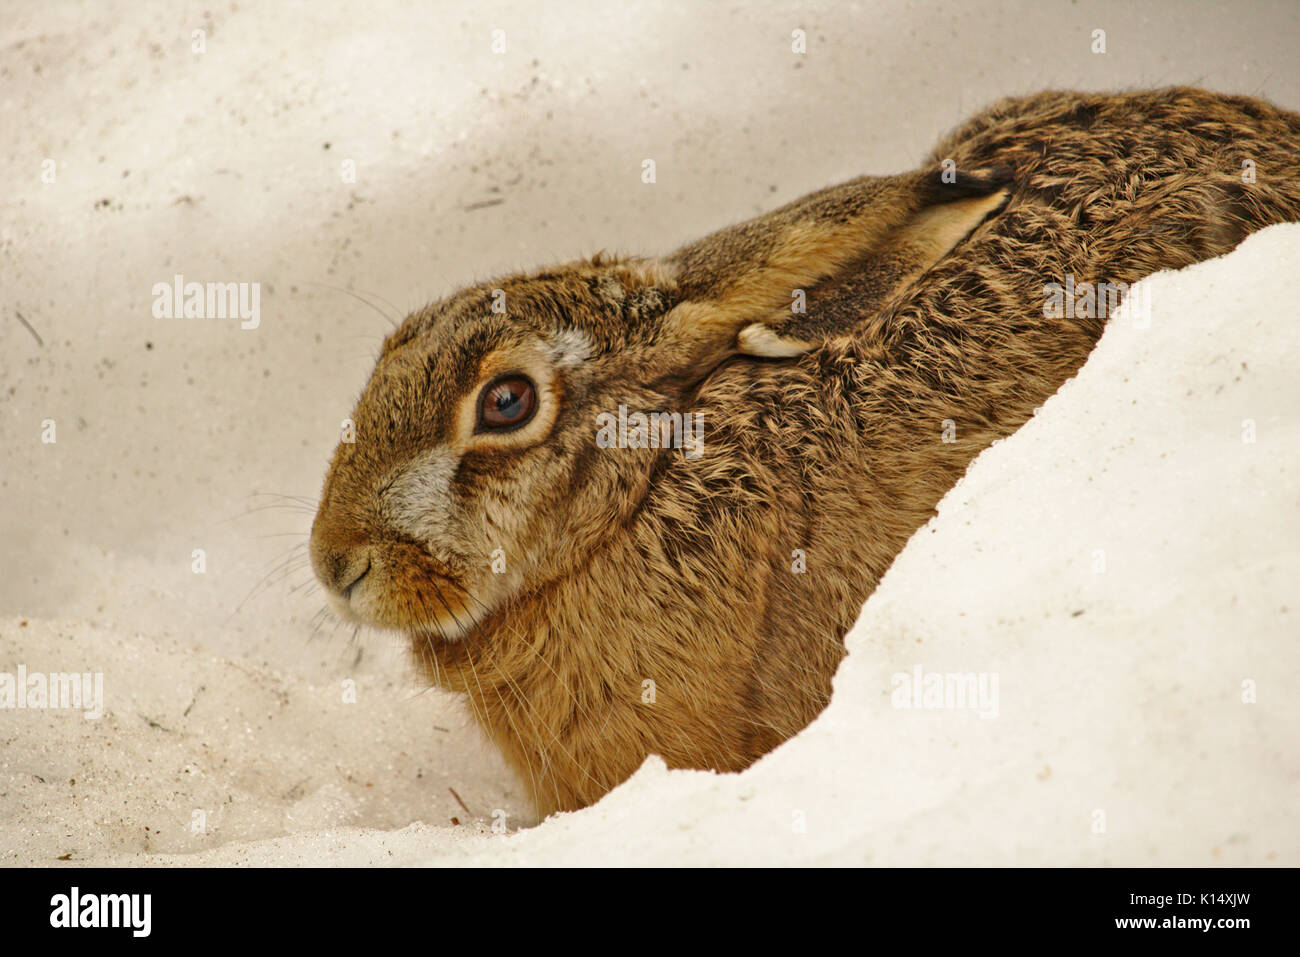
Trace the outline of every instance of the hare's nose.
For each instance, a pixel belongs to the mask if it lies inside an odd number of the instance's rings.
[[[371,561],[367,555],[361,563],[355,561],[345,566],[341,574],[337,576],[335,584],[337,589],[344,597],[348,597],[353,588],[368,574],[371,568]]]
[[[332,550],[328,548],[312,548],[312,564],[317,577],[327,589],[347,600],[354,587],[369,574],[371,567],[371,559],[368,553],[363,550],[358,551]]]

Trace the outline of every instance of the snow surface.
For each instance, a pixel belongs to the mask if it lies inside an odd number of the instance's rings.
[[[1300,260],[1300,227],[1274,227],[1224,259],[1153,279],[1153,324],[1142,331],[1117,319],[1085,371],[1016,436],[988,451],[897,561],[856,626],[831,708],[803,734],[740,776],[666,772],[654,762],[595,807],[530,828],[522,791],[452,697],[418,687],[390,638],[313,629],[318,602],[300,552],[326,461],[387,325],[348,290],[395,316],[476,278],[605,249],[659,252],[848,176],[912,168],[943,131],[997,96],[1046,88],[1116,89],[1187,81],[1300,107],[1294,51],[1300,8],[1287,1],[1239,11],[1178,4],[874,3],[700,8],[698,4],[337,3],[180,6],[162,2],[6,2],[0,44],[0,248],[0,670],[103,672],[106,715],[97,721],[63,710],[0,710],[0,861],[6,864],[615,863],[1299,863],[1297,721],[1297,305],[1288,285]],[[151,317],[151,287],[179,272],[191,280],[261,282],[261,327]],[[891,708],[895,674],[997,673],[997,713]],[[808,29],[809,54],[790,55],[793,27]],[[642,158],[658,160],[657,185],[639,183]],[[1089,52],[1096,27],[1107,29],[1109,53]],[[491,52],[492,29],[506,30],[507,52]],[[40,442],[44,419],[56,420],[57,443]]]

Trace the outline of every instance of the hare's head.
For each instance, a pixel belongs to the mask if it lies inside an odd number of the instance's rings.
[[[922,269],[948,250],[1002,199],[998,178],[966,174],[949,187],[937,173],[855,180],[686,247],[666,259],[594,259],[468,288],[407,318],[386,342],[352,417],[353,434],[336,448],[310,539],[313,566],[338,613],[356,621],[455,643],[512,602],[550,586],[626,527],[645,501],[664,456],[693,454],[678,429],[702,383],[723,363],[741,353],[778,359],[796,356],[811,346],[776,331],[796,292],[881,259]],[[648,439],[638,415],[657,414]]]
[[[673,292],[661,269],[646,262],[608,262],[597,260],[469,288],[410,317],[388,338],[352,418],[355,441],[340,443],[330,469],[312,535],[313,563],[337,610],[353,620],[455,640],[515,593],[548,583],[634,505],[645,488],[634,489],[624,456],[603,454],[595,440],[597,415],[612,406],[659,408],[668,400],[647,374],[664,365],[663,349],[654,347]]]

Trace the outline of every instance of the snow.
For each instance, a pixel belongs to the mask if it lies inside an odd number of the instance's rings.
[[[669,6],[634,13],[573,3],[563,16],[489,3],[449,14],[377,2],[364,14],[331,4],[178,14],[169,4],[9,5],[0,33],[0,125],[18,132],[1,146],[0,313],[0,671],[102,673],[105,716],[89,721],[76,709],[0,709],[0,863],[9,864],[952,864],[1300,864],[1297,635],[1300,310],[1288,285],[1300,256],[1300,226],[1272,227],[1222,259],[1143,280],[1153,308],[1148,329],[1117,316],[1090,362],[1022,431],[984,453],[896,561],[853,629],[831,707],[807,730],[739,776],[666,771],[656,758],[596,806],[532,826],[520,787],[453,697],[419,687],[392,639],[321,629],[301,548],[328,455],[387,325],[345,289],[396,315],[475,278],[606,248],[657,252],[836,180],[912,166],[947,126],[1004,93],[1050,87],[1113,88],[1189,80],[1300,105],[1290,45],[1300,10],[1185,11],[1166,23],[1116,4],[987,15],[961,4],[798,9],[811,52],[791,63],[783,17]],[[261,324],[153,318],[150,289],[180,273],[196,281],[261,282]],[[897,686],[919,666],[923,675],[980,675],[997,708],[893,708]],[[1092,57],[1086,40],[1103,12],[1114,55]],[[960,90],[911,67],[941,58]],[[1023,52],[1051,33],[1054,55],[1026,67]],[[1151,74],[1155,61],[1196,64],[1191,75]],[[643,157],[658,159],[657,187],[638,182]],[[490,53],[492,28],[509,34],[507,55]],[[207,53],[191,53],[191,30],[207,30]],[[915,76],[883,97],[882,76]],[[357,183],[339,180],[345,159],[357,162]],[[57,443],[40,442],[46,418],[57,423]],[[42,160],[56,161],[57,181],[41,182]]]

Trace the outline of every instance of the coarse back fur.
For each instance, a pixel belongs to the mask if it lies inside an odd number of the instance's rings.
[[[1252,230],[1300,218],[1300,118],[1258,100],[1177,88],[1115,95],[1052,92],[1000,101],[944,139],[920,171],[843,183],[691,244],[664,258],[592,259],[468,288],[411,316],[389,337],[354,415],[356,438],[337,447],[311,538],[314,568],[343,616],[405,633],[432,682],[465,694],[480,723],[518,770],[542,813],[587,805],[628,777],[653,752],[675,767],[739,770],[802,728],[826,706],[847,629],[898,552],[982,448],[1014,431],[1083,364],[1107,321],[1093,309],[1050,309],[1045,286],[1126,283],[1227,252]],[[535,386],[536,411],[516,429],[484,425],[485,390],[503,377]],[[631,428],[613,448],[599,441],[600,422],[666,413],[651,432]],[[682,444],[686,412],[697,416],[699,445]]]

